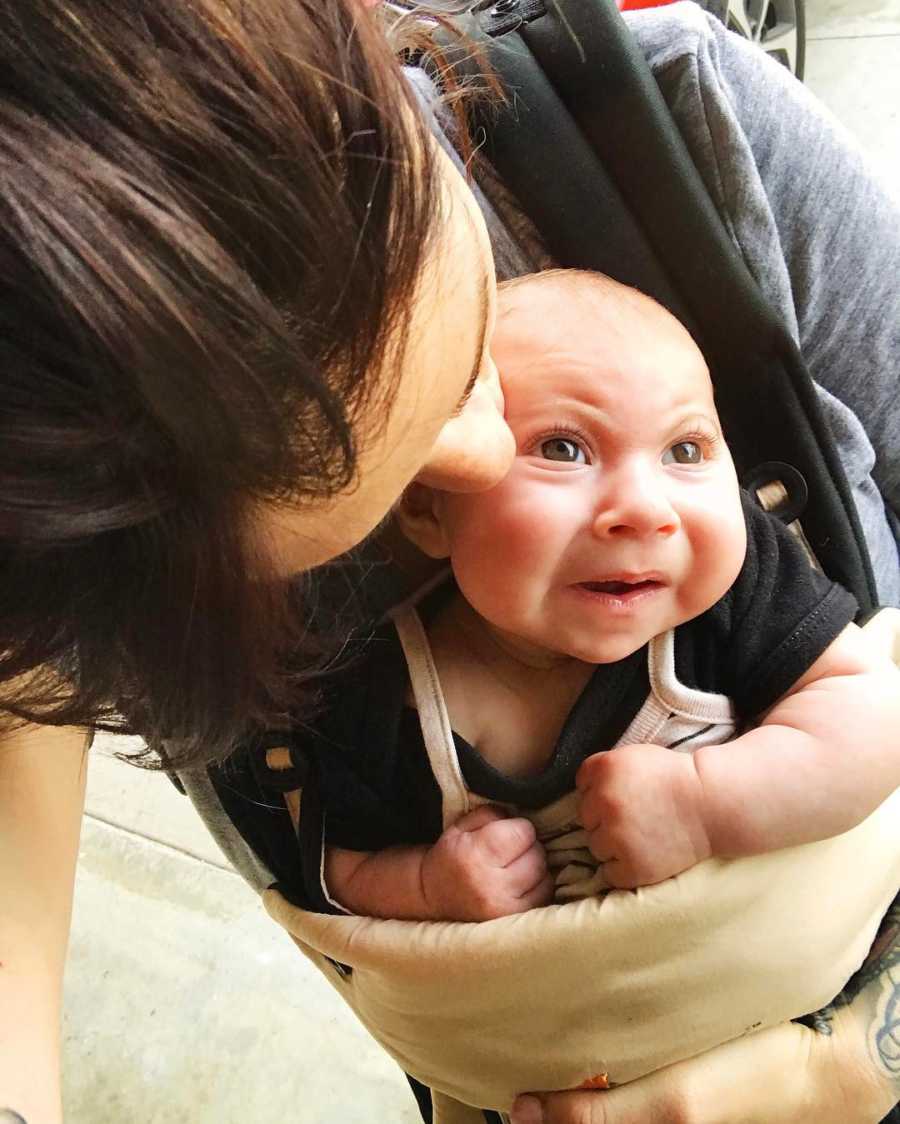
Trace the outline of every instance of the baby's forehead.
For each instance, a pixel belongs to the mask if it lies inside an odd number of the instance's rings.
[[[601,387],[607,392],[618,385],[631,393],[638,382],[642,393],[656,392],[676,398],[686,397],[711,406],[712,388],[704,359],[687,331],[671,314],[643,294],[604,277],[575,271],[557,271],[530,277],[500,288],[498,316],[492,349],[508,399],[544,397],[563,387],[570,398],[595,397]]]
[[[639,345],[650,348],[656,345],[681,354],[688,364],[695,363],[705,372],[705,362],[691,336],[676,318],[648,296],[603,275],[576,270],[553,270],[520,278],[500,286],[493,346],[495,357],[502,355],[507,363],[524,360],[528,353],[580,349],[607,356],[630,351]]]

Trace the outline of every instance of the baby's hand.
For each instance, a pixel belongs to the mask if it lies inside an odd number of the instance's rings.
[[[590,850],[603,868],[603,874],[611,887],[628,888],[660,882],[692,866],[711,855],[711,848],[704,821],[702,784],[690,756],[655,745],[634,744],[593,755],[583,762],[575,779],[579,793],[579,819],[588,833]]]
[[[484,805],[465,815],[443,833],[422,860],[422,892],[433,916],[448,920],[469,921],[489,920],[548,904],[553,897],[553,882],[548,872],[543,846],[537,841],[533,825],[525,818],[512,818],[496,808]]]

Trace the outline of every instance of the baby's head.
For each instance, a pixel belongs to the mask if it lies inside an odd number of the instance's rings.
[[[707,367],[688,333],[671,315],[646,296],[602,276],[578,271],[554,271],[521,279],[501,287],[492,351],[503,381],[507,419],[516,440],[517,454],[508,477],[490,491],[461,495],[412,486],[398,513],[404,532],[430,556],[449,558],[462,595],[495,630],[527,647],[601,664],[624,658],[658,634],[702,613],[727,593],[743,563],[747,539],[735,471],[720,428]]]

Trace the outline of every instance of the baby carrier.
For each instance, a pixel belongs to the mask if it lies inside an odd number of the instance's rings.
[[[790,880],[782,879],[777,856],[704,864],[673,880],[633,893],[617,893],[480,924],[415,923],[309,913],[293,902],[288,885],[277,885],[264,894],[265,905],[403,1068],[432,1090],[433,1119],[440,1124],[482,1124],[482,1107],[505,1112],[518,1091],[626,1081],[749,1031],[800,1015],[828,1002],[860,964],[900,878],[900,867],[886,865],[881,887],[848,884],[845,875],[860,847],[883,855],[898,809],[897,797],[848,835],[797,850]],[[561,265],[602,271],[651,295],[689,326],[712,372],[720,415],[742,481],[789,523],[802,516],[802,533],[823,571],[853,592],[865,617],[876,608],[875,581],[847,482],[801,356],[787,329],[766,305],[709,197],[649,70],[611,0],[498,0],[478,3],[456,23],[480,45],[508,97],[505,104],[476,107],[473,129],[484,138],[485,154]],[[796,965],[796,989],[762,996],[753,966],[772,949],[746,945],[747,973],[718,978],[700,969],[696,949],[744,941],[740,919],[766,886],[765,918],[754,923],[771,931],[816,933]],[[299,763],[271,743],[265,758],[274,784],[281,783],[294,825],[313,808],[297,785]],[[723,918],[712,934],[692,929],[684,894],[700,884]],[[655,934],[651,954],[634,938],[637,909]],[[461,79],[476,72],[480,61],[466,47],[453,62]],[[839,914],[871,916],[870,926],[834,924]],[[734,1002],[707,1006],[706,995],[724,989]],[[452,795],[445,792],[445,821],[455,816]],[[802,960],[816,965],[814,987]],[[680,996],[676,1003],[660,1003],[661,994]]]

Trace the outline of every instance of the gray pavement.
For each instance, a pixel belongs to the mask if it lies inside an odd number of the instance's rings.
[[[368,1124],[373,1121],[407,1124],[420,1120],[409,1090],[396,1065],[376,1046],[333,991],[264,912],[255,894],[234,874],[189,803],[163,775],[144,772],[113,758],[113,751],[132,752],[135,742],[98,738],[91,760],[66,982],[63,1033],[63,1087],[67,1121],[72,1124]]]
[[[67,977],[63,1042],[66,1119],[77,1124],[338,1124],[369,1124],[374,1120],[410,1124],[417,1119],[411,1096],[396,1067],[349,1015],[341,1000],[296,951],[283,933],[264,916],[255,896],[236,875],[181,851],[87,817],[83,831],[75,921]]]
[[[808,38],[805,83],[856,138],[866,152],[873,167],[896,197],[900,198],[900,0],[807,0]]]
[[[113,759],[109,740],[97,746],[92,758],[66,983],[64,1027],[64,1098],[68,1124],[412,1124],[419,1118],[401,1074],[350,1016],[337,997],[264,914],[256,898],[230,869],[189,805],[162,776],[140,772]],[[892,190],[900,183],[900,0],[808,0],[807,84],[858,139]]]

